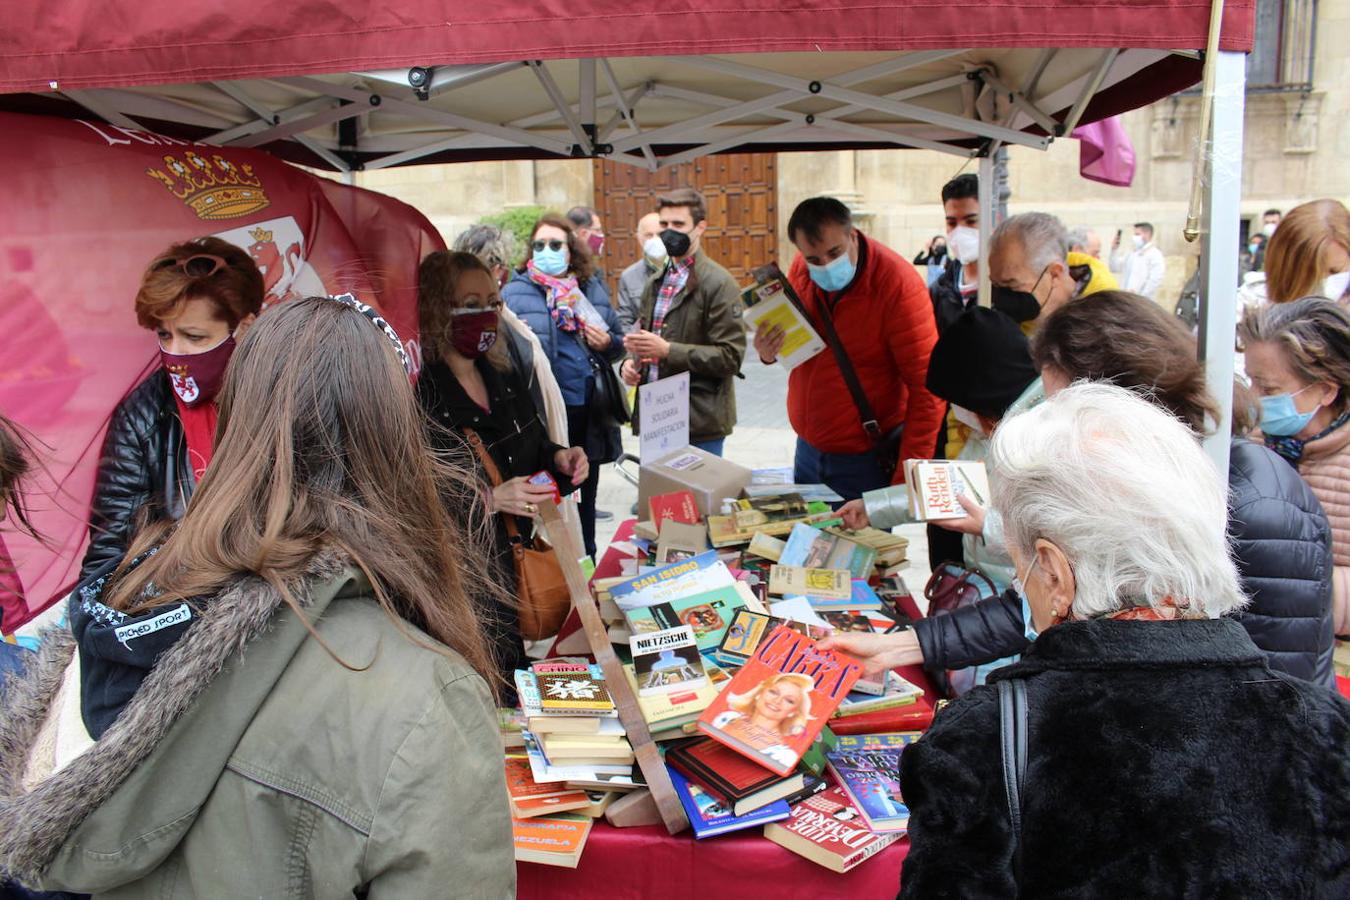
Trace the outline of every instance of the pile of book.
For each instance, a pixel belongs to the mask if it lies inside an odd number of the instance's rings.
[[[845,872],[903,836],[908,821],[898,788],[899,754],[932,717],[922,690],[894,673],[867,679],[857,661],[817,647],[817,641],[836,630],[893,631],[910,625],[893,600],[908,591],[898,573],[905,560],[906,541],[879,530],[846,531],[827,503],[827,489],[780,482],[775,493],[771,474],[719,516],[704,517],[688,492],[657,496],[632,542],[633,560],[623,576],[592,581],[598,607],[648,730],[658,745],[697,839],[762,827],[764,837],[835,871]],[[599,668],[578,657],[542,661],[515,675],[522,709],[501,714],[519,859],[575,867],[594,816],[602,814],[618,794],[644,786]],[[585,654],[587,647],[562,641],[557,652]]]

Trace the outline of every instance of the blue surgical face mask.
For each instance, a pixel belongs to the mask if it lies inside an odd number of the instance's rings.
[[[1028,641],[1035,641],[1039,634],[1034,624],[1030,607],[1025,590],[1025,579],[1015,576],[1012,583],[1012,590],[1016,592],[1020,600],[1022,615],[1024,622],[1024,635]],[[1035,567],[1037,561],[1034,557],[1032,564],[1027,570],[1026,577],[1029,578],[1032,571]]]
[[[1293,398],[1313,385],[1309,385],[1299,391],[1260,398],[1261,412],[1260,430],[1265,434],[1280,437],[1296,435],[1309,425],[1318,408],[1317,406],[1305,413],[1300,413],[1295,406]]]
[[[844,289],[853,279],[856,272],[856,265],[850,258],[847,252],[826,265],[822,266],[807,264],[810,277],[821,289],[832,292]]]
[[[548,275],[557,277],[562,275],[567,271],[569,260],[568,252],[564,247],[556,251],[546,247],[541,250],[534,251],[532,258],[535,265],[540,271]]]

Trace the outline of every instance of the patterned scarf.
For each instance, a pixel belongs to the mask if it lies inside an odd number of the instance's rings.
[[[1126,598],[1123,602],[1123,608],[1102,617],[1115,620],[1129,620],[1158,621],[1195,618],[1204,618],[1198,610],[1192,609],[1190,602],[1185,600],[1178,601],[1169,596],[1164,598],[1155,606],[1140,598]]]
[[[553,321],[561,331],[569,333],[579,331],[582,323],[576,307],[584,297],[573,274],[560,277],[551,276],[539,270],[532,259],[527,262],[527,273],[530,280],[545,289],[546,303]]]
[[[1290,436],[1281,436],[1265,435],[1265,443],[1268,448],[1295,465],[1301,461],[1306,445],[1322,438],[1332,433],[1350,421],[1350,412],[1344,412],[1335,419],[1327,428],[1315,435],[1305,440]]]

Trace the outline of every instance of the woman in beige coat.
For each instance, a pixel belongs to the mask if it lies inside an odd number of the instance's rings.
[[[11,681],[0,719],[0,874],[32,887],[122,898],[512,896],[515,887],[512,843],[487,652],[468,598],[485,568],[478,538],[455,527],[439,498],[470,489],[464,477],[437,464],[426,447],[422,424],[391,328],[362,304],[313,298],[284,305],[262,317],[237,351],[223,391],[215,457],[177,529],[142,532],[123,563],[101,571],[72,595],[69,628],[48,633],[23,682]]]
[[[1320,501],[1332,528],[1334,571],[1334,622],[1336,635],[1350,634],[1350,369],[1350,311],[1325,298],[1308,298],[1248,310],[1238,330],[1244,347],[1245,367],[1261,402],[1261,427],[1267,445],[1294,465]]]

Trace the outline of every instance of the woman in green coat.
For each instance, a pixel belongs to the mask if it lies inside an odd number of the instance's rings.
[[[264,315],[236,352],[222,394],[216,454],[179,525],[142,532],[122,563],[99,573],[72,594],[68,628],[49,631],[23,682],[11,682],[0,716],[0,874],[30,887],[116,898],[512,896],[514,888],[512,841],[493,695],[494,670],[469,599],[487,567],[478,537],[453,524],[440,498],[473,490],[464,474],[445,468],[430,455],[396,335],[376,313],[358,302],[313,298],[284,305]]]

